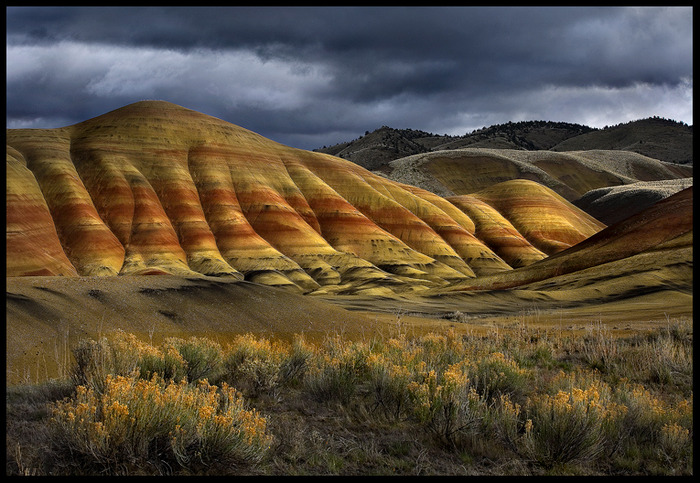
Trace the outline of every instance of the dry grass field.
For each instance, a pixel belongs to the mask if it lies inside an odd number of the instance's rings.
[[[204,336],[223,342],[244,333],[286,339],[300,333],[314,340],[335,334],[350,338],[381,336],[401,326],[414,335],[453,329],[460,333],[482,333],[494,330],[505,330],[523,323],[534,328],[553,328],[566,332],[579,332],[592,323],[601,323],[610,328],[612,334],[642,332],[662,326],[672,319],[692,316],[692,294],[669,290],[601,303],[597,298],[575,302],[555,297],[557,293],[530,290],[486,291],[441,294],[429,297],[413,296],[303,296],[287,290],[239,281],[225,281],[211,277],[187,279],[171,276],[144,277],[23,277],[7,278],[6,373],[8,383],[37,382],[65,375],[68,369],[71,350],[80,339],[108,336],[119,330],[135,334],[144,341],[159,342],[168,337]]]
[[[9,287],[15,295],[8,303],[14,323],[8,324],[8,375],[18,379],[7,386],[7,475],[515,475],[692,475],[692,304],[688,296],[671,292],[642,295],[628,300],[564,309],[543,302],[543,294],[529,291],[456,294],[430,298],[364,298],[348,296],[322,300],[247,283],[155,277],[121,278],[94,287],[87,279],[25,279]],[[55,297],[52,314],[63,322],[52,324],[28,323]],[[96,317],[100,302],[122,300],[120,311],[116,303],[104,318]],[[31,347],[35,354],[18,354],[18,347]],[[84,312],[69,314],[82,301]]]
[[[693,169],[622,151],[538,152],[473,148],[427,153],[391,162],[407,185],[333,156],[285,147],[238,126],[166,102],[142,101],[76,125],[52,130],[8,130],[6,329],[7,475],[692,475],[693,275],[692,185],[608,227],[570,202],[592,189],[644,180],[687,178]]]

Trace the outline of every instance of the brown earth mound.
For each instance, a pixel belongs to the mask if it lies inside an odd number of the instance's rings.
[[[362,314],[354,313],[284,289],[229,279],[202,277],[191,279],[166,275],[157,277],[135,276],[107,277],[7,277],[6,296],[6,372],[9,384],[26,379],[37,380],[60,375],[60,364],[68,360],[71,350],[79,340],[113,336],[117,329],[137,335],[140,339],[159,343],[168,337],[208,337],[222,344],[240,334],[251,333],[259,337],[286,338],[298,333],[312,339],[334,334],[353,336],[379,329],[374,319]]]

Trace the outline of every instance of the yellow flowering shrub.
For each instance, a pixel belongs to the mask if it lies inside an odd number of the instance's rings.
[[[206,339],[168,339],[158,348],[138,341],[133,335],[118,333],[113,340],[87,341],[77,348],[76,381],[83,381],[73,399],[56,404],[53,417],[57,435],[66,448],[109,469],[129,461],[157,460],[189,467],[205,462],[260,458],[271,443],[264,418],[244,405],[242,395],[257,397],[264,393],[273,397],[258,399],[256,404],[274,404],[280,401],[283,388],[305,392],[318,402],[339,402],[333,408],[352,404],[353,415],[370,414],[391,418],[391,427],[416,427],[472,457],[498,455],[519,456],[528,467],[533,464],[566,467],[572,462],[579,466],[616,464],[630,468],[668,464],[667,468],[688,468],[692,465],[693,413],[692,387],[668,395],[663,388],[630,375],[634,383],[607,368],[591,369],[590,361],[578,355],[578,367],[555,359],[564,344],[581,345],[559,338],[556,345],[535,332],[525,330],[526,342],[508,335],[491,342],[475,336],[457,336],[454,332],[408,337],[404,334],[391,338],[359,342],[334,336],[312,345],[298,335],[290,345],[247,334],[236,337],[225,349]],[[586,342],[590,354],[600,355],[609,341],[601,331],[593,333]],[[612,354],[618,371],[627,368],[626,351]],[[548,350],[548,357],[535,358],[533,342]],[[546,358],[545,371],[535,365]],[[555,375],[553,367],[566,367]]]
[[[353,353],[349,351],[336,351],[332,354],[325,352],[316,354],[309,365],[304,380],[304,385],[314,398],[320,401],[330,401],[335,400],[347,404],[355,393],[358,381],[354,357]]]
[[[200,379],[214,380],[221,373],[222,349],[218,343],[209,339],[200,337],[190,337],[189,339],[171,338],[165,339],[164,348],[167,354],[178,354],[181,359],[185,361],[186,373],[187,379],[191,382]]]
[[[266,430],[266,420],[254,410],[248,410],[239,392],[224,384],[220,389],[203,380],[195,386],[187,384],[184,379],[178,383],[165,381],[156,375],[148,380],[132,376],[107,376],[104,391],[101,395],[91,388],[78,386],[75,397],[53,404],[51,421],[56,445],[106,468],[127,464],[144,465],[150,461],[177,463],[183,466],[240,459],[260,459],[270,446],[271,439]]]
[[[470,365],[467,361],[461,361],[450,365],[443,371],[439,373],[432,369],[417,374],[417,379],[411,381],[407,386],[409,396],[412,406],[414,417],[431,431],[453,445],[458,434],[473,429],[483,410],[484,401],[476,392],[470,382],[467,371]]]
[[[281,372],[282,366],[288,356],[288,352],[281,344],[272,342],[265,338],[257,338],[251,334],[237,336],[224,352],[223,359],[223,379],[248,393],[252,396],[257,396],[264,392],[275,394],[281,381]]]
[[[523,396],[527,390],[528,384],[528,371],[519,367],[515,361],[501,352],[494,352],[486,355],[475,363],[470,370],[470,375],[478,391],[485,396],[497,398],[500,394],[508,394],[519,397]]]
[[[280,381],[284,384],[291,384],[298,383],[303,377],[308,366],[309,360],[314,356],[314,348],[306,341],[302,335],[296,334],[280,367]]]
[[[629,410],[624,422],[627,431],[632,439],[642,444],[646,443],[659,444],[661,438],[665,438],[662,433],[665,426],[673,427],[677,425],[692,430],[693,422],[693,405],[692,394],[690,399],[682,399],[672,404],[653,395],[650,390],[639,384],[623,383],[617,389],[617,397]]]
[[[690,435],[690,431],[676,422],[664,424],[660,431],[658,452],[661,457],[668,460],[677,460],[686,455],[692,453],[692,439]]]
[[[419,374],[425,371],[426,363],[419,358],[423,355],[422,348],[415,344],[409,343],[404,337],[389,339],[383,347],[379,347],[367,355],[366,363],[370,385],[376,407],[381,409],[385,415],[396,419],[403,417],[408,410],[409,396],[408,384]]]
[[[609,389],[605,384],[597,383],[586,388],[572,387],[567,390],[559,390],[553,395],[545,393],[531,396],[526,403],[527,419],[531,421],[526,429],[526,437],[523,441],[525,450],[537,461],[544,464],[560,463],[574,461],[585,461],[595,458],[603,451],[608,440],[619,428],[619,423],[627,411],[626,407],[611,400]]]
[[[98,341],[90,340],[81,340],[74,350],[76,364],[73,370],[72,378],[76,385],[89,385],[101,393],[108,374],[117,375],[127,375],[139,370],[142,377],[149,378],[154,374],[158,374],[164,378],[178,380],[187,374],[187,362],[173,345],[169,343],[164,344],[161,349],[141,341],[134,335],[118,329],[109,341],[105,336]]]
[[[421,359],[425,361],[431,368],[438,369],[457,362],[463,359],[465,348],[462,340],[452,328],[444,334],[428,333],[418,338],[416,345],[421,349]]]

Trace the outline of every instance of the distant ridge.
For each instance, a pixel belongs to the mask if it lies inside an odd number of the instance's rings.
[[[641,181],[633,184],[600,188],[588,192],[573,203],[607,225],[611,225],[643,210],[657,202],[693,185],[693,178],[681,178],[679,179],[652,181]]]
[[[492,148],[497,149],[570,151],[591,150],[625,150],[663,161],[682,164],[693,164],[693,127],[682,123],[657,117],[652,117],[599,129],[572,123],[545,121],[533,121],[511,122],[485,127],[462,136],[439,135],[412,129],[396,129],[384,126],[354,140],[314,150],[347,159],[371,170],[386,172],[389,161],[403,157],[433,151],[467,148]]]
[[[512,179],[524,179],[533,180],[548,187],[569,201],[573,201],[581,197],[591,190],[604,187],[625,185],[642,181],[657,181],[692,177],[693,166],[664,162],[629,151],[611,150],[593,150],[562,152],[543,150],[533,151],[509,149],[461,148],[461,149],[434,151],[405,157],[390,161],[385,175],[393,180],[418,186],[443,196],[466,195]]]

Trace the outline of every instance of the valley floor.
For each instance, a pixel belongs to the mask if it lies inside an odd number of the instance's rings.
[[[161,342],[165,337],[210,336],[222,342],[244,333],[268,337],[288,338],[299,332],[312,339],[337,334],[352,338],[392,333],[397,327],[418,334],[454,330],[460,333],[481,333],[525,326],[555,328],[563,332],[578,332],[593,324],[603,324],[614,334],[624,335],[661,327],[678,318],[692,318],[692,294],[673,290],[644,293],[617,300],[613,297],[602,300],[594,298],[572,300],[571,296],[554,290],[542,291],[512,290],[450,293],[429,297],[302,296],[285,290],[244,282],[230,282],[213,278],[186,279],[168,276],[103,278],[87,277],[35,277],[7,278],[6,294],[7,382],[37,381],[61,375],[65,370],[71,349],[81,338],[97,338],[121,330],[135,334],[146,341]]]

